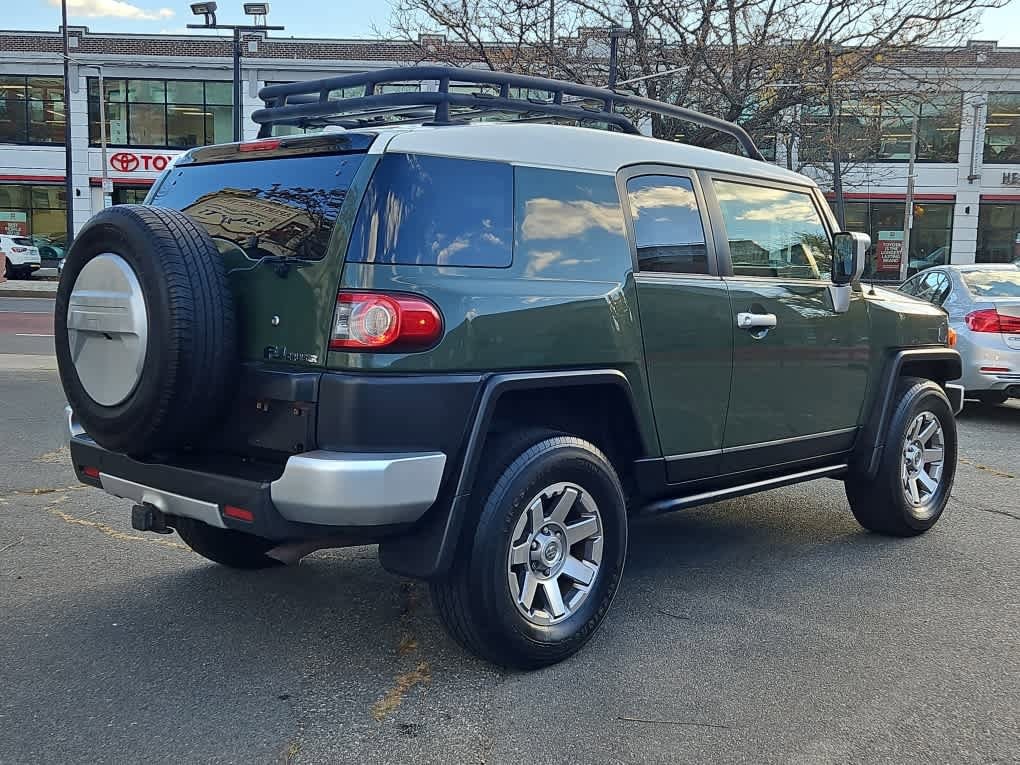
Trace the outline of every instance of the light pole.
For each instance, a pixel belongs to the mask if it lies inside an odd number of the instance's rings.
[[[241,54],[242,33],[252,31],[284,30],[284,26],[270,26],[265,23],[269,10],[269,3],[244,3],[243,8],[246,15],[252,16],[255,20],[255,24],[243,25],[218,24],[216,18],[217,2],[205,2],[191,4],[191,10],[194,15],[203,17],[204,24],[187,24],[188,29],[222,29],[231,30],[233,35],[232,45],[233,59],[233,112],[232,117],[234,142],[240,142],[242,138],[241,67]]]
[[[630,29],[618,26],[609,29],[610,43],[610,53],[609,68],[608,87],[611,91],[617,84],[618,64],[618,43],[619,39],[630,34]]]
[[[830,138],[832,142],[831,151],[831,157],[833,169],[833,189],[835,200],[835,212],[837,220],[841,229],[845,228],[845,201],[843,189],[840,149],[839,120],[836,113],[833,89],[833,77],[832,44],[830,39],[825,42],[825,65],[828,109],[829,129]]]

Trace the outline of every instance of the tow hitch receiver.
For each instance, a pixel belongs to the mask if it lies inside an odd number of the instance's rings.
[[[173,530],[166,525],[166,518],[163,512],[156,507],[148,503],[138,504],[133,506],[131,520],[132,526],[135,530],[142,531],[149,531],[161,534],[171,534]]]

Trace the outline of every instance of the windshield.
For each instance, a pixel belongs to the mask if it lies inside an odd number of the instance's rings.
[[[205,227],[222,253],[240,250],[248,259],[257,260],[266,257],[288,257],[315,261],[325,256],[331,232],[348,190],[364,158],[364,154],[323,155],[175,166],[147,203],[183,211]]]
[[[976,296],[987,298],[1020,298],[1020,270],[1015,271],[1001,270],[978,271],[963,272],[963,278],[970,292]]]

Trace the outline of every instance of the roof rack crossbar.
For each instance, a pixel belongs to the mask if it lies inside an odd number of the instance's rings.
[[[433,112],[432,125],[456,124],[460,116],[451,107],[524,114],[534,117],[541,114],[589,123],[604,123],[629,133],[640,134],[631,120],[615,110],[624,107],[684,120],[728,135],[735,139],[749,157],[764,159],[750,136],[738,125],[710,115],[651,99],[619,93],[608,89],[534,76],[438,65],[423,65],[376,70],[303,82],[264,86],[259,95],[266,105],[251,116],[261,126],[259,137],[268,137],[274,124],[307,125],[329,118],[356,119],[358,111],[372,111],[387,107],[430,107]],[[436,82],[437,90],[380,93],[380,85],[402,84],[410,81]],[[499,86],[499,95],[450,91],[451,84],[489,84]],[[365,88],[361,96],[330,98],[332,92],[355,87]],[[549,101],[534,97],[530,91],[549,93]],[[524,90],[521,98],[511,98],[510,88]],[[600,110],[589,102],[601,104]]]

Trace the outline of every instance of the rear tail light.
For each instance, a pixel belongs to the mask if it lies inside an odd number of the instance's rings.
[[[956,330],[950,327],[948,328],[947,341],[947,346],[954,347],[957,343],[958,336]]]
[[[443,324],[439,311],[432,303],[422,298],[402,295],[354,292],[340,292],[337,299],[330,345],[331,349],[378,350],[421,350],[435,345],[442,336]]]
[[[11,252],[27,252],[27,248],[18,246],[12,246],[11,250],[13,251]]]
[[[84,475],[95,480],[100,480],[100,472],[98,468],[93,466],[82,466],[81,471]]]
[[[1000,333],[1007,333],[1020,332],[1020,317],[999,314],[995,308],[978,310],[966,315],[965,321],[969,329],[975,332]]]

